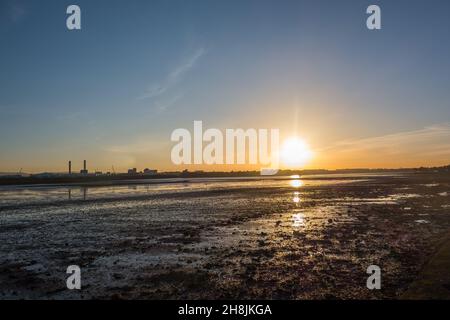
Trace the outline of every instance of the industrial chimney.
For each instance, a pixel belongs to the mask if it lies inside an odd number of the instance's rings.
[[[71,174],[72,172],[71,161],[69,161],[68,164],[68,173]]]
[[[88,174],[87,168],[86,165],[86,160],[84,160],[83,163],[83,169],[79,171],[81,172],[80,173],[85,175]]]

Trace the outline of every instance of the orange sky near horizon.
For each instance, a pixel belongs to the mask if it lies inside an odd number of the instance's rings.
[[[315,148],[314,141],[307,141],[313,153],[313,157],[308,162],[301,166],[286,166],[280,163],[280,169],[327,169],[378,168],[404,168],[444,166],[450,164],[450,124],[441,124],[417,130],[376,137],[343,141],[335,143],[329,147]],[[112,149],[101,153],[93,151],[86,153],[84,157],[75,157],[69,158],[72,162],[73,172],[78,172],[81,168],[83,159],[87,159],[88,169],[92,172],[97,170],[105,172],[110,171],[121,172],[125,172],[130,168],[136,167],[138,171],[148,168],[156,169],[160,171],[181,171],[185,169],[192,171],[200,170],[207,171],[249,171],[258,170],[269,166],[251,165],[246,164],[242,165],[174,165],[170,159],[170,151],[175,142],[149,150],[140,145],[123,149]],[[33,173],[40,172],[67,172],[67,160],[47,162],[51,154],[46,153],[41,160],[37,155],[32,162],[20,163],[16,162],[17,172],[21,167],[23,172]],[[35,166],[26,166],[31,163]]]

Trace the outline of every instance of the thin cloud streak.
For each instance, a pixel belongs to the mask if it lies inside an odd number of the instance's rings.
[[[407,165],[418,165],[445,164],[450,161],[450,123],[442,123],[411,131],[402,132],[369,138],[340,141],[329,147],[317,151],[321,153],[323,157],[341,163],[350,163],[363,166],[371,164],[376,165],[377,163],[381,166],[390,163],[398,166]]]
[[[206,52],[205,48],[202,47],[195,51],[192,55],[188,57],[184,63],[178,66],[172,70],[161,84],[155,84],[149,87],[145,93],[137,98],[140,100],[156,98],[166,93],[171,89],[195,66],[198,61]]]

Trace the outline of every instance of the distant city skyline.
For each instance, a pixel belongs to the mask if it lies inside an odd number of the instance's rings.
[[[69,159],[74,172],[79,171],[86,158],[90,170],[123,172],[135,167],[141,170],[148,168],[163,171],[198,170],[213,171],[259,170],[259,166],[243,165],[174,165],[170,159],[172,131],[178,128],[192,129],[193,120],[202,120],[207,128],[279,128],[281,141],[294,136],[306,140],[315,156],[299,169],[390,168],[448,165],[450,161],[450,28],[448,21],[449,1],[356,1],[245,0],[241,1],[138,1],[59,1],[3,0],[0,5],[0,88],[0,172],[66,172]],[[71,4],[78,4],[82,11],[82,30],[69,31],[66,27],[66,7]],[[366,26],[366,8],[371,4],[380,5],[382,12],[382,30],[368,30]]]

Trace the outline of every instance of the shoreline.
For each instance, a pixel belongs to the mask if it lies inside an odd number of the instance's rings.
[[[434,168],[417,168],[383,169],[351,169],[329,170],[280,170],[276,175],[261,175],[260,171],[248,171],[214,172],[192,171],[159,173],[150,175],[142,174],[125,174],[125,173],[102,175],[89,174],[85,175],[79,174],[55,174],[51,173],[45,174],[38,174],[26,176],[8,175],[0,176],[0,186],[41,185],[96,185],[111,185],[125,183],[150,183],[155,180],[207,178],[213,179],[228,178],[244,179],[255,178],[266,178],[285,177],[294,175],[307,176],[322,176],[345,175],[373,175],[416,174],[424,174],[437,173],[445,175],[450,175],[450,166]]]
[[[392,177],[399,176],[411,173],[403,171],[396,171],[391,173],[385,172],[339,173],[292,175],[277,175],[269,176],[261,175],[237,176],[233,175],[227,176],[204,176],[174,177],[170,176],[146,177],[124,176],[118,179],[113,178],[106,180],[101,177],[75,177],[72,179],[47,179],[37,178],[32,180],[26,179],[16,178],[9,180],[6,183],[0,179],[0,189],[16,188],[49,187],[101,187],[131,185],[150,185],[180,183],[192,183],[213,182],[228,181],[241,182],[262,180],[290,180],[294,179],[307,180],[349,180],[362,177]],[[430,174],[425,172],[412,173],[414,174],[419,175],[425,175]],[[450,176],[450,173],[445,172],[440,174]]]

